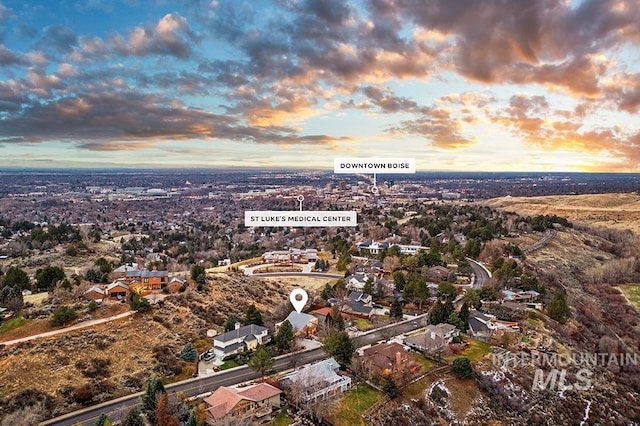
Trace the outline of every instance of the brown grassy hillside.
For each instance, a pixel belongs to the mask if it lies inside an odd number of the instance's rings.
[[[539,197],[504,197],[487,200],[484,204],[497,208],[515,212],[523,216],[542,215],[550,215],[555,214],[568,219],[573,222],[590,225],[596,227],[607,227],[621,230],[629,229],[640,236],[640,193],[626,193],[624,194],[600,194],[570,195]]]

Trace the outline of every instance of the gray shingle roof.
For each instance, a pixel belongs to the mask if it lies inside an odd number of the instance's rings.
[[[227,342],[236,339],[240,338],[244,338],[250,335],[257,335],[263,333],[268,328],[252,324],[230,331],[215,337],[213,341]]]

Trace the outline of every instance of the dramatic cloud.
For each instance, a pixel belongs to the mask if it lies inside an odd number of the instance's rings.
[[[634,0],[538,0],[534,1],[476,0],[366,0],[359,2],[340,0],[275,0],[268,2],[231,1],[155,2],[89,0],[62,4],[54,10],[39,2],[11,2],[12,10],[0,5],[0,24],[6,28],[0,35],[0,137],[5,145],[46,141],[106,152],[167,146],[169,141],[224,141],[243,145],[269,143],[290,147],[309,145],[337,149],[349,141],[348,149],[360,152],[370,147],[364,141],[397,137],[409,144],[459,150],[493,147],[500,142],[538,151],[567,149],[593,156],[595,162],[602,153],[635,171],[640,125],[634,116],[640,109],[640,9]]]
[[[401,120],[398,126],[392,127],[389,131],[393,134],[410,134],[422,136],[429,140],[434,147],[447,149],[460,149],[472,145],[476,143],[475,138],[466,137],[462,132],[463,127],[461,119],[452,117],[451,113],[445,109],[437,108],[425,108],[419,118],[412,120]]]
[[[297,143],[316,144],[329,144],[342,139],[324,135],[300,135],[294,129],[276,126],[247,126],[233,118],[183,106],[177,102],[151,95],[142,95],[138,93],[122,93],[100,92],[77,97],[64,98],[49,102],[31,105],[9,120],[5,119],[0,130],[0,137],[3,141],[40,142],[44,133],[48,139],[66,141],[83,141],[76,144],[79,148],[106,151],[124,149],[142,149],[166,140],[223,139],[263,143],[293,144]]]

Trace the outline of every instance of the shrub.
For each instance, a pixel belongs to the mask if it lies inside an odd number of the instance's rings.
[[[470,362],[469,358],[463,357],[458,357],[453,361],[452,368],[452,373],[461,378],[469,378],[474,376],[474,372]]]
[[[75,309],[71,307],[67,306],[61,306],[54,311],[51,321],[50,321],[52,326],[63,326],[70,323],[76,319],[78,315]]]

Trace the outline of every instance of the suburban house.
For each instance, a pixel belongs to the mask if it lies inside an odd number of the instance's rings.
[[[279,409],[281,403],[280,398],[281,390],[273,386],[266,383],[261,383],[253,386],[242,388],[236,388],[221,386],[208,397],[203,400],[208,405],[206,421],[206,425],[216,426],[241,424],[262,424],[269,420],[274,410]]]
[[[253,324],[242,327],[236,322],[236,328],[233,330],[214,337],[213,343],[215,356],[221,360],[246,351],[253,351],[260,345],[268,343],[270,339],[267,328]]]
[[[271,251],[263,254],[262,258],[265,263],[305,263],[316,262],[318,258],[318,251],[315,249],[288,249],[290,250]]]
[[[414,356],[408,351],[406,347],[396,342],[379,344],[363,350],[362,359],[364,365],[368,367],[372,373],[384,376],[390,376],[394,378],[400,378],[410,372],[418,371],[419,367],[415,361]]]
[[[393,244],[399,248],[401,254],[403,254],[414,255],[423,250],[428,250],[428,247],[423,246],[419,245],[413,245]]]
[[[495,337],[499,337],[506,333],[518,331],[519,329],[517,322],[502,321],[498,320],[494,315],[486,314],[472,309],[469,313],[469,327],[468,334],[473,337],[477,338],[478,340],[489,341]]]
[[[442,323],[444,324],[430,325],[425,328],[425,332],[405,338],[404,340],[404,344],[415,350],[428,354],[435,354],[443,350],[445,346],[452,342],[453,338],[459,336],[459,331],[454,325]]]
[[[519,290],[505,289],[501,291],[504,301],[524,302],[525,303],[532,302],[536,301],[539,297],[541,293],[531,290],[525,291]]]
[[[102,287],[95,285],[93,286],[92,286],[83,293],[83,297],[88,300],[91,301],[102,302],[106,296],[105,291]]]
[[[300,369],[284,377],[281,381],[282,385],[293,397],[301,402],[315,402],[326,399],[344,392],[351,388],[352,382],[351,378],[347,376],[338,375],[339,365],[334,358],[331,358],[312,364],[305,365]]]
[[[532,290],[523,291],[521,290],[506,289],[501,291],[502,296],[503,298],[502,302],[506,305],[511,304],[513,309],[513,304],[519,304],[525,307],[539,310],[543,310],[543,304],[539,301],[540,297],[540,293],[536,291]],[[515,309],[519,309],[516,306]]]
[[[379,254],[383,250],[387,249],[392,245],[387,242],[380,243],[375,241],[366,241],[358,244],[357,246],[359,250],[363,250],[367,251],[372,254]]]
[[[372,302],[372,298],[369,294],[357,291],[352,291],[346,298],[344,303],[341,308],[341,311],[350,315],[358,316],[359,317],[370,318],[373,312]]]
[[[170,293],[178,293],[181,289],[182,288],[186,286],[186,280],[180,277],[172,277],[169,281],[169,282],[166,286],[167,291]]]
[[[368,279],[374,280],[374,275],[369,275],[363,272],[357,272],[345,278],[346,284],[346,288],[351,290],[362,291]]]
[[[332,307],[324,307],[326,308],[321,308],[310,312],[310,314],[314,316],[318,321],[318,326],[325,326],[327,323],[327,317],[330,317],[332,312]],[[347,314],[340,312],[341,317],[345,321],[347,321],[349,317]]]
[[[399,248],[400,253],[404,254],[415,255],[420,251],[429,249],[427,247],[419,245],[414,245],[398,244],[387,242],[366,241],[358,244],[357,246],[359,250],[363,250],[367,251],[372,254],[379,254],[383,250],[388,249],[395,246]]]
[[[317,330],[318,324],[318,318],[312,315],[304,313],[299,313],[296,311],[292,311],[286,319],[291,323],[295,337],[308,337],[314,335]],[[282,322],[274,324],[278,331],[282,323]]]
[[[168,271],[158,271],[138,270],[136,271],[127,271],[125,280],[133,290],[141,294],[147,294],[163,290],[168,284]]]
[[[438,282],[446,280],[450,272],[448,268],[441,266],[434,266],[427,269],[427,277],[430,281]]]
[[[128,272],[145,270],[144,267],[137,263],[127,263],[120,266],[112,271],[113,276],[117,279],[122,278],[126,278]]]
[[[107,298],[120,301],[124,300],[128,300],[129,295],[131,291],[130,287],[122,281],[115,281],[108,285],[104,291]]]

